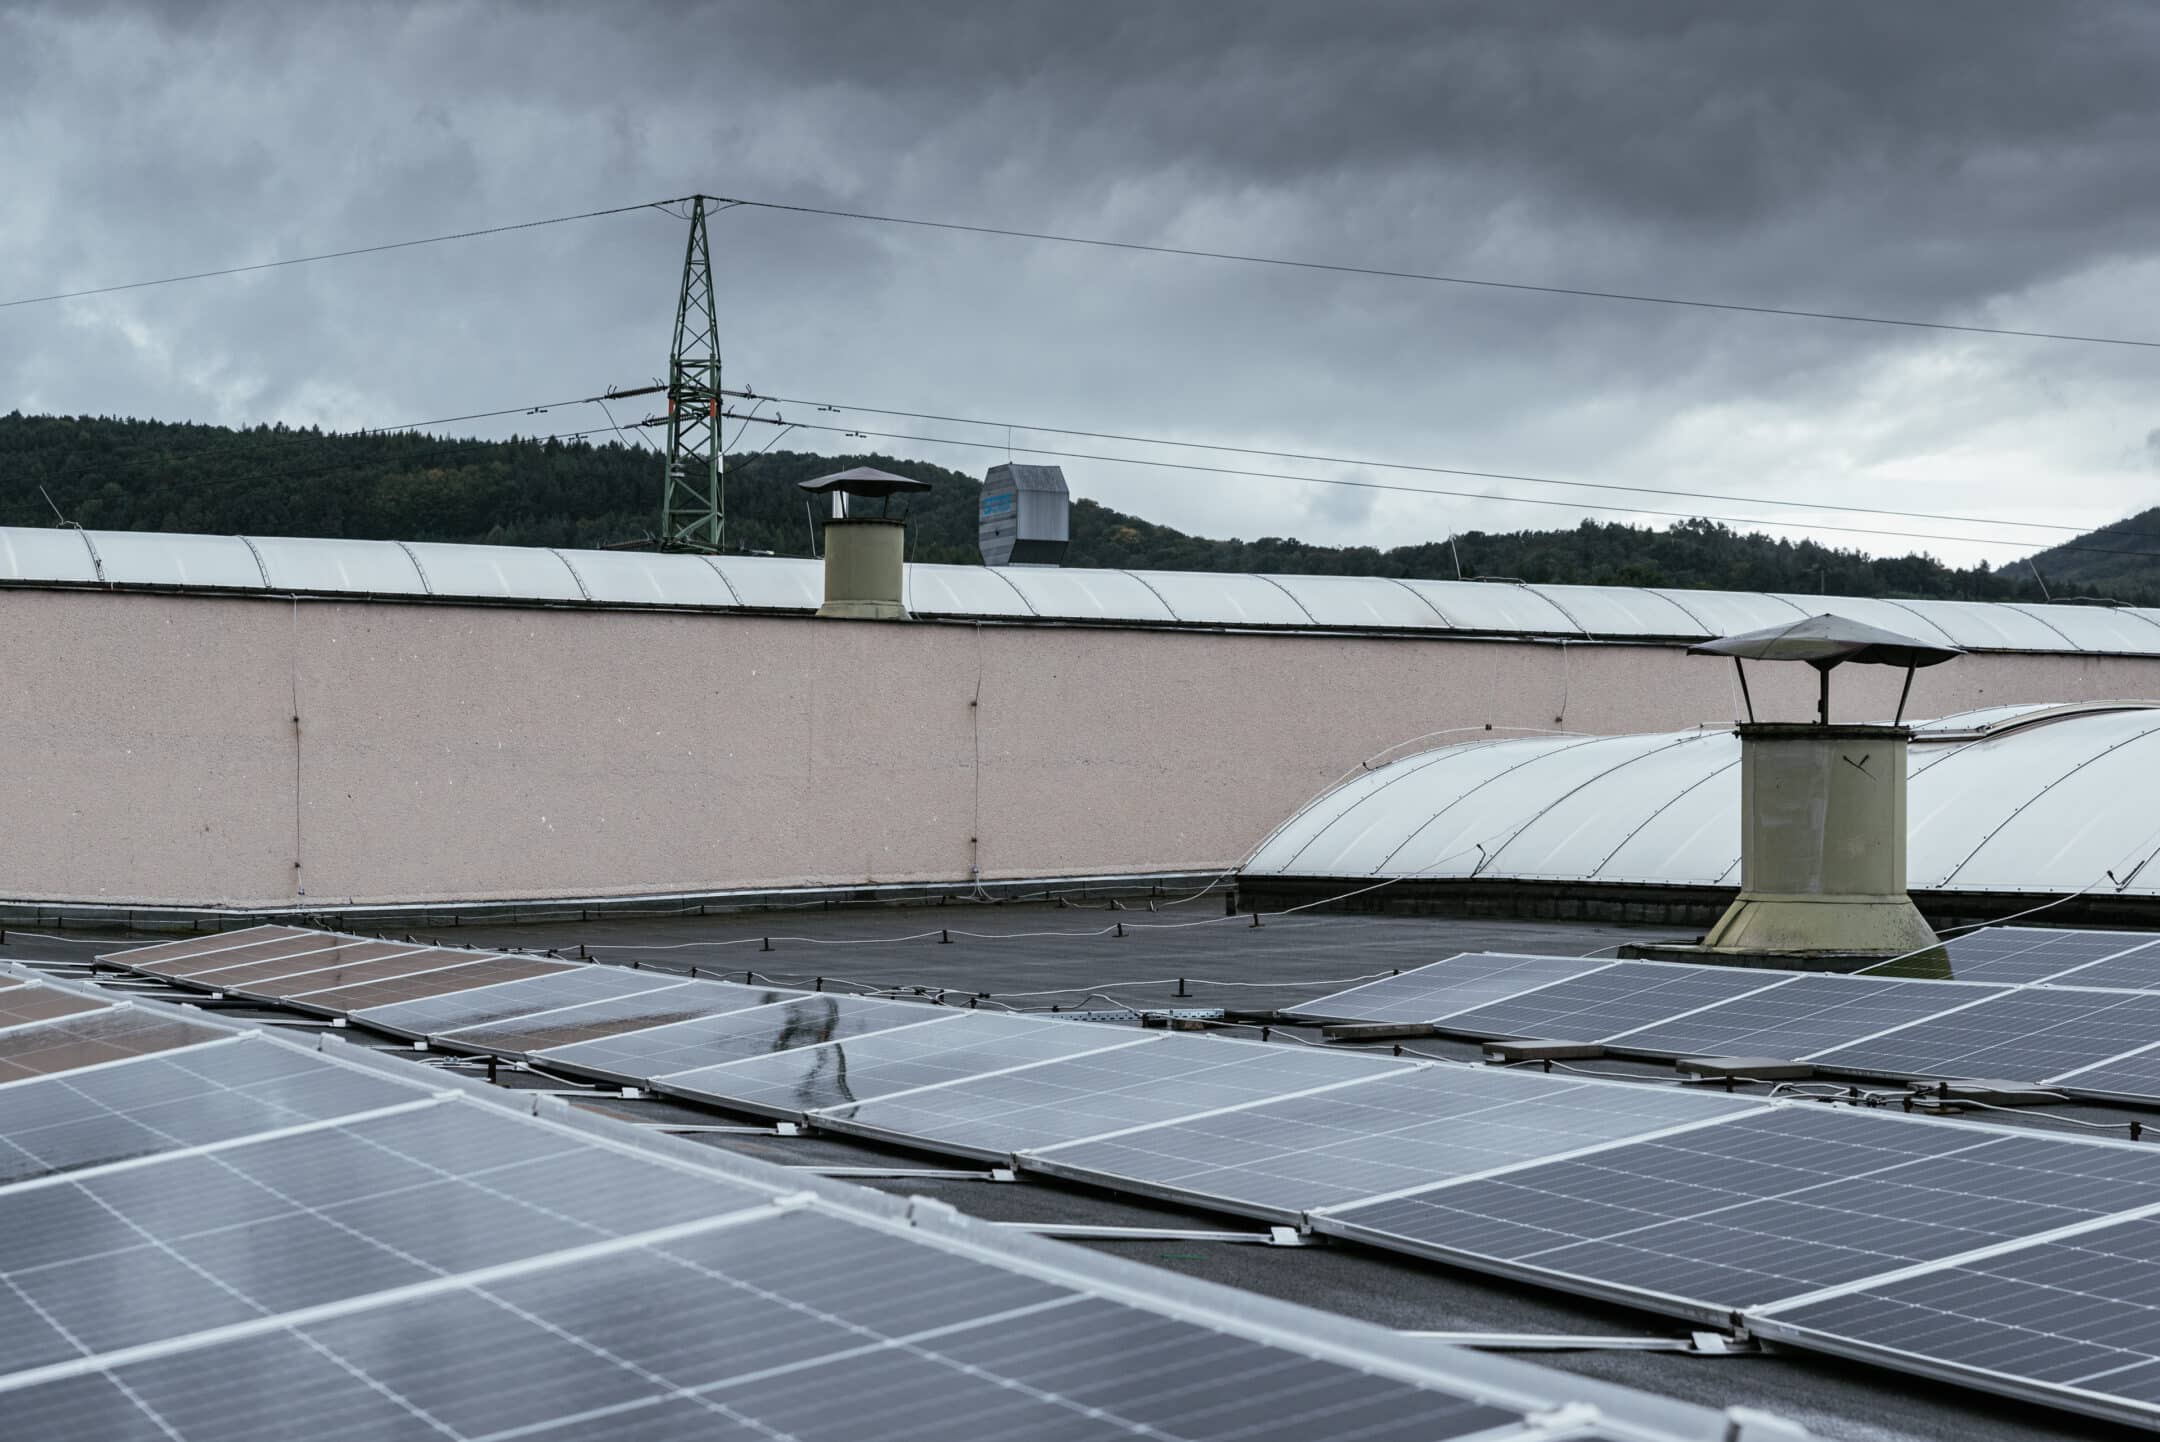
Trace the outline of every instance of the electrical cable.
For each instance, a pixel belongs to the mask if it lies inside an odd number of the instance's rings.
[[[1801,503],[1770,497],[1602,482],[1566,480],[1542,476],[1193,441],[1063,427],[992,421],[974,417],[825,402],[798,397],[757,396],[757,400],[913,420],[974,425],[1055,435],[1284,460],[1602,491],[1778,506],[1793,508]],[[1824,503],[1804,506],[1809,510],[1974,524],[2004,525],[2082,534],[2086,528],[2068,524]],[[740,399],[751,399],[750,392],[722,392]]]
[[[792,422],[796,428],[929,445],[946,445],[999,452],[1010,450],[1032,455],[1233,477],[1490,502],[1499,502],[1682,520],[1707,520],[1734,527],[1751,527],[1885,537],[1903,540],[1931,540],[1966,545],[1988,545],[2027,550],[2036,544],[2032,539],[1958,535],[1750,517],[1736,517],[1515,495],[1508,496],[1386,482],[1270,472],[1218,466],[905,433],[870,431],[811,422]],[[2046,549],[2160,559],[2160,552],[2096,546],[2067,542]],[[723,412],[729,419],[748,419],[738,412]],[[1494,472],[1493,479],[1509,478]]]
[[[1535,283],[1221,251],[954,222],[735,197],[706,196],[730,206],[952,232],[1363,277],[1788,318],[2003,337],[2160,350],[2160,341],[1838,312]]]
[[[0,310],[172,285],[206,279],[249,274],[338,259],[363,256],[516,232],[651,209],[678,202],[645,202],[432,236],[416,238],[130,282],[91,287],[0,301]]]

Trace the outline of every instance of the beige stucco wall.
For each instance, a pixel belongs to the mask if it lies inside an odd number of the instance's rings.
[[[1235,863],[1294,807],[1380,749],[1446,728],[1501,726],[1608,732],[1729,723],[1738,709],[1729,665],[1660,647],[938,624],[17,590],[0,592],[0,897],[203,904],[339,903],[704,891],[742,887],[965,879],[977,863],[986,878],[1211,869]],[[1923,716],[2000,702],[2160,696],[2160,659],[1974,655],[1920,675],[1910,711]],[[1750,670],[1763,719],[1811,715],[1813,672],[1761,666]],[[1839,675],[1840,717],[1884,716],[1894,706],[1898,673],[1854,667]]]

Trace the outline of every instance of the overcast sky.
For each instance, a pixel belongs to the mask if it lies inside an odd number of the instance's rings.
[[[14,6],[0,0],[0,300],[702,192],[1263,255],[1759,304],[2160,340],[2160,10],[2146,4],[1902,3],[1273,3],[891,3]],[[1777,497],[1785,506],[1664,500],[1300,462],[1278,470],[1473,491],[1445,499],[1066,459],[1076,492],[1200,534],[1394,545],[1465,529],[1565,525],[1597,512],[1522,497],[1980,536],[1979,546],[1818,532],[1836,543],[1995,561],[2066,535],[2004,523],[2098,524],[2153,503],[2160,465],[2160,350],[1947,334],[1264,268],[736,209],[712,222],[728,380],[765,393],[991,420],[991,427],[780,409],[789,418],[992,443],[994,450],[794,433],[786,447],[896,450],[978,474],[1011,444],[1163,457],[1158,449],[1029,435],[1034,424],[1611,483]],[[0,312],[0,409],[360,428],[584,395],[664,371],[684,225],[652,210],[525,233]],[[592,407],[456,428],[483,436],[601,425]],[[1985,517],[1969,526],[1805,511],[1828,502]]]

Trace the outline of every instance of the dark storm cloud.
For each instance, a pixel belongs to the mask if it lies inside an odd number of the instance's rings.
[[[796,4],[0,7],[0,298],[703,191],[1182,245],[1812,308],[2160,337],[2160,109],[2149,101],[2160,14],[2142,5],[1492,3]],[[1275,271],[735,210],[714,220],[730,374],[764,389],[929,411],[1754,495],[2097,522],[2140,502],[2151,355]],[[643,214],[495,240],[0,314],[0,406],[362,426],[585,393],[661,369],[681,226]],[[1567,524],[1568,511],[1519,503],[1443,501],[1068,462],[1082,491],[1194,530],[1387,544],[1467,526]],[[894,446],[973,471],[997,457],[954,446]],[[914,423],[915,434],[1003,441],[1003,430]],[[1615,499],[1483,483],[1506,495]]]

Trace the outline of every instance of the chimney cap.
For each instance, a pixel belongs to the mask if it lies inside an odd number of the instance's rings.
[[[1931,643],[1832,614],[1824,614],[1781,625],[1695,644],[1688,648],[1690,654],[1722,655],[1743,659],[1805,662],[1824,671],[1847,662],[1920,668],[1940,664],[1964,653],[1957,647]]]
[[[843,492],[852,495],[877,498],[889,497],[896,494],[923,492],[932,488],[930,483],[904,477],[871,467],[859,467],[848,470],[798,482],[799,488],[812,493]]]

